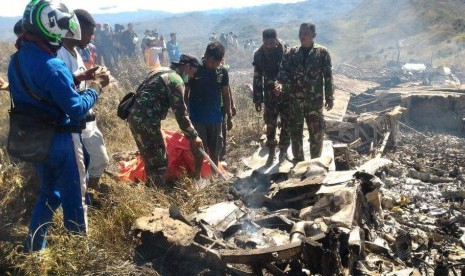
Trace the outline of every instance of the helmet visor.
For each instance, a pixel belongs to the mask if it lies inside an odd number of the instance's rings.
[[[67,29],[66,33],[63,35],[62,36],[62,37],[76,40],[81,40],[81,30],[80,26],[79,21],[74,12],[72,12],[72,15],[68,22],[68,28],[64,28],[65,30]]]

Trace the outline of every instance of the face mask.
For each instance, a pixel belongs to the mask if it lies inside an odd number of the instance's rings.
[[[184,72],[183,72],[181,76],[182,79],[185,84],[187,84],[189,80],[189,76],[188,73]]]

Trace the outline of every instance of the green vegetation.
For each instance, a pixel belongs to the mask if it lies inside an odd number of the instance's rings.
[[[213,180],[215,185],[203,191],[197,190],[192,180],[186,177],[179,179],[173,187],[151,189],[142,184],[134,184],[122,182],[108,175],[103,176],[100,192],[92,193],[93,203],[89,211],[89,233],[87,237],[69,235],[62,225],[62,215],[59,210],[55,217],[48,241],[48,248],[40,253],[26,255],[22,253],[22,244],[28,229],[28,225],[39,187],[32,166],[10,160],[5,150],[8,123],[9,95],[3,92],[0,97],[0,197],[0,275],[157,275],[163,271],[155,271],[152,267],[140,266],[136,261],[137,257],[135,249],[138,244],[137,238],[131,235],[130,229],[136,218],[149,215],[155,207],[168,207],[172,204],[177,204],[184,213],[189,214],[201,206],[212,204],[226,200],[228,196],[227,184]],[[110,157],[116,153],[136,151],[136,147],[126,123],[116,116],[116,106],[120,99],[129,91],[133,91],[146,74],[146,70],[141,63],[133,60],[124,60],[113,74],[118,81],[111,84],[102,95],[96,107],[99,126],[103,133]],[[252,80],[251,71],[232,73],[231,82],[238,112],[233,130],[229,133],[228,160],[231,172],[242,168],[241,157],[250,155],[254,149],[249,142],[258,139],[261,133],[257,120],[250,120],[256,116],[251,99],[247,95],[244,86]],[[3,43],[0,47],[9,51],[2,51],[0,55],[1,64],[0,73],[3,77],[9,57],[14,51],[13,46]],[[163,123],[163,128],[178,131],[174,117],[171,113]],[[164,267],[172,272],[181,268],[166,259]]]

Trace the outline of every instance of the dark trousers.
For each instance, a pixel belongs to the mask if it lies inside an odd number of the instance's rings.
[[[204,124],[193,123],[194,127],[198,133],[203,142],[203,144],[209,156],[216,165],[218,165],[220,150],[221,152],[223,138],[222,135],[222,123]]]
[[[226,150],[227,144],[227,120],[226,113],[224,107],[221,108],[222,114],[222,126],[221,130],[222,134],[222,146],[219,155],[219,160],[221,161],[225,161]]]

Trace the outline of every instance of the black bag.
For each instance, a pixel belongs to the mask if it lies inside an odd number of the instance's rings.
[[[7,150],[9,154],[23,161],[32,162],[42,162],[46,160],[52,144],[56,129],[56,124],[53,117],[46,115],[42,110],[42,113],[32,113],[29,107],[27,112],[14,108],[9,112],[10,120],[10,126],[7,144]]]
[[[123,98],[120,102],[117,109],[117,116],[123,120],[126,120],[128,117],[131,109],[134,104],[135,100],[135,93],[131,92],[126,95]]]
[[[138,90],[137,88],[136,93],[132,92],[126,94],[120,102],[117,109],[117,116],[123,120],[127,120],[128,117],[136,99],[136,94],[139,90],[143,88],[148,81],[156,76],[160,75],[160,74],[172,72],[172,70],[167,70],[163,68],[159,68],[161,69],[156,69],[152,71],[143,83],[139,85]],[[169,81],[167,79],[162,77],[165,84]],[[163,75],[166,76],[168,75]]]
[[[13,98],[10,90],[11,104],[11,108],[9,112],[10,120],[10,126],[7,144],[7,152],[11,155],[23,161],[30,162],[42,162],[46,160],[51,147],[56,129],[56,125],[57,119],[51,114],[37,108],[30,106],[14,107]],[[12,58],[16,68],[22,86],[29,96],[45,105],[52,105],[38,96],[29,89],[22,76],[19,66],[19,61],[16,53]]]

